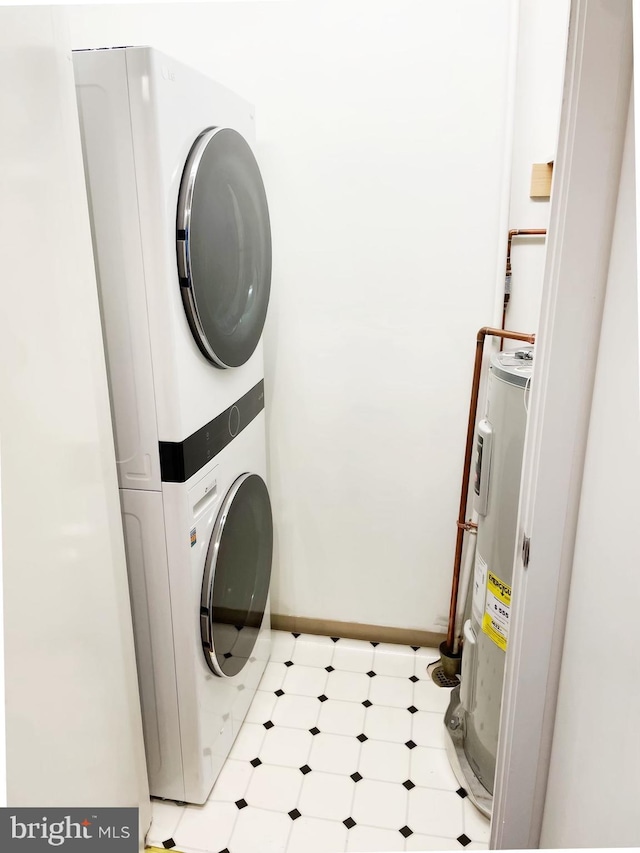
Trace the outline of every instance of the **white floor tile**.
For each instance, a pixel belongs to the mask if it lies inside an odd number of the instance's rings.
[[[463,802],[464,832],[473,842],[488,843],[490,834],[490,821],[483,815],[478,810],[470,801],[467,797]]]
[[[210,800],[225,801],[233,802],[244,797],[251,776],[254,769],[249,761],[242,761],[231,759],[227,759],[215,783],[212,791],[209,797]]]
[[[422,647],[415,652],[415,671],[414,673],[418,678],[431,681],[431,677],[427,672],[427,666],[435,661],[440,661],[440,654],[438,649]]]
[[[419,834],[414,834],[407,838],[405,850],[410,851],[421,851],[421,853],[425,851],[438,851],[455,850],[462,851],[463,849],[460,843],[454,839],[444,838]],[[471,845],[464,849],[469,849]]]
[[[347,848],[348,853],[373,853],[379,851],[383,853],[393,853],[404,850],[404,838],[399,832],[390,830],[358,825],[349,830]]]
[[[411,778],[410,773],[410,751],[404,744],[387,742],[375,740],[368,740],[362,744],[358,767],[358,771],[365,779],[392,782],[400,784]]]
[[[423,834],[453,838],[457,838],[464,831],[463,820],[463,801],[456,793],[417,787],[408,792],[409,804],[407,825],[415,832]]]
[[[334,651],[334,643],[329,637],[310,635],[301,635],[295,642],[292,659],[295,664],[323,668],[331,664]]]
[[[295,639],[291,633],[279,631],[272,631],[272,643],[270,659],[273,662],[283,662],[291,660],[294,651]]]
[[[321,732],[356,736],[362,733],[365,716],[365,708],[361,704],[336,700],[329,700],[322,703],[317,725]]]
[[[278,765],[288,767],[299,768],[309,763],[309,756],[315,739],[307,729],[289,728],[276,726],[267,732],[259,757],[266,764]]]
[[[282,853],[286,850],[288,838],[292,828],[292,821],[288,814],[270,811],[249,806],[239,811],[235,827],[230,840],[224,845],[234,853]]]
[[[451,791],[456,791],[460,786],[451,768],[445,749],[418,747],[411,751],[410,779],[415,785]]]
[[[325,669],[319,667],[296,665],[290,667],[286,675],[281,689],[287,694],[317,697],[323,694],[327,682],[328,674]]]
[[[274,710],[272,721],[276,726],[281,726],[305,729],[309,729],[316,725],[321,705],[317,698],[304,696],[290,695],[283,695],[278,701]]]
[[[173,838],[179,851],[183,846],[205,851],[219,851],[226,847],[239,813],[234,803],[209,801],[203,806],[187,806]]]
[[[405,825],[407,813],[407,791],[402,785],[389,782],[374,781],[363,779],[356,786],[352,815],[357,824],[398,830]]]
[[[258,756],[265,736],[266,730],[263,725],[256,723],[244,723],[241,728],[230,752],[230,758],[242,761],[250,761]]]
[[[287,846],[287,853],[340,853],[345,850],[347,839],[347,829],[342,822],[308,817],[302,817],[295,820]]]
[[[269,691],[273,692],[281,688],[288,669],[283,663],[271,661],[267,664],[258,688],[261,691]]]
[[[325,818],[341,821],[351,816],[351,810],[355,783],[350,778],[316,771],[312,771],[305,777],[302,787],[298,808],[303,816]]]
[[[423,711],[419,711],[413,715],[412,739],[418,746],[440,748],[444,749],[446,744],[445,739],[444,718],[441,713]]]
[[[185,806],[179,806],[173,803],[167,803],[151,799],[152,823],[148,835],[149,844],[157,845],[161,846],[164,841],[174,836],[176,829],[185,810]]]
[[[438,687],[435,683],[430,680],[426,681],[423,680],[415,683],[413,694],[413,703],[419,710],[437,712],[443,714],[448,706],[451,696],[451,689]]]
[[[359,757],[361,745],[356,737],[333,734],[323,732],[313,737],[313,743],[309,757],[308,764],[314,770],[341,774],[349,776],[358,769]]]
[[[364,734],[373,739],[386,740],[398,743],[404,743],[411,739],[412,716],[407,710],[375,705],[367,709],[364,727]]]
[[[264,723],[271,719],[272,714],[278,698],[273,692],[257,691],[246,715],[245,720],[251,723]]]
[[[339,671],[337,670],[330,673],[326,682],[325,693],[330,699],[335,699],[356,702],[362,702],[368,698],[371,682],[378,679],[372,679],[363,673]]]
[[[249,805],[261,808],[287,813],[296,807],[304,776],[299,769],[294,768],[262,764],[254,770],[244,798]]]
[[[413,692],[414,684],[407,678],[400,678],[391,676],[377,675],[371,681],[371,687],[369,697],[370,701],[375,705],[383,705],[407,709],[413,704]]]
[[[410,646],[397,646],[390,644],[381,644],[375,647],[374,654],[374,661],[372,669],[379,675],[385,675],[408,678],[414,674],[415,668],[415,653]]]
[[[372,670],[374,653],[374,648],[369,642],[356,640],[340,639],[336,645],[332,662],[332,666],[337,670],[364,673]]]

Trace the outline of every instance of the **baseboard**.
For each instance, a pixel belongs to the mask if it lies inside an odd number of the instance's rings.
[[[415,629],[373,625],[277,614],[271,614],[271,625],[273,629],[279,630],[376,642],[393,643],[438,649],[439,645],[446,640],[446,635],[434,632],[423,631]]]

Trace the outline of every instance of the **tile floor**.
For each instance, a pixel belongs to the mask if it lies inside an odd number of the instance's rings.
[[[427,675],[426,666],[438,657],[436,650],[273,631],[273,653],[238,738],[205,806],[182,806],[153,800],[153,822],[147,843],[188,853],[339,853],[343,851],[415,851],[488,849],[489,823],[472,805],[450,769],[444,746],[443,715],[450,691],[436,686]]]

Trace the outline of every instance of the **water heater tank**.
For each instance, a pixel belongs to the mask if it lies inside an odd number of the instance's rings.
[[[513,352],[503,352],[492,356],[489,374],[485,417],[478,423],[473,474],[474,504],[478,517],[475,563],[464,626],[460,686],[454,689],[445,720],[449,740],[448,749],[454,771],[476,805],[486,814],[490,815],[494,780],[505,658],[508,646],[511,609],[511,590],[516,540],[516,529],[527,413],[526,406],[533,365],[533,347],[523,347]]]

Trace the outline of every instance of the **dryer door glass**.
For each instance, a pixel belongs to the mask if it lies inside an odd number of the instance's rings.
[[[205,658],[210,669],[218,675],[233,676],[240,672],[249,659],[259,634],[265,611],[269,589],[272,556],[273,532],[271,509],[267,488],[262,478],[254,474],[244,474],[234,482],[221,505],[207,552],[201,599],[201,635]]]
[[[255,158],[248,144],[240,134],[228,128],[214,128],[206,131],[197,139],[188,157],[180,188],[177,222],[178,266],[182,298],[191,330],[202,353],[215,365],[222,368],[239,366],[247,361],[257,346],[264,325],[270,293],[271,271],[271,237],[269,215],[264,187]]]

